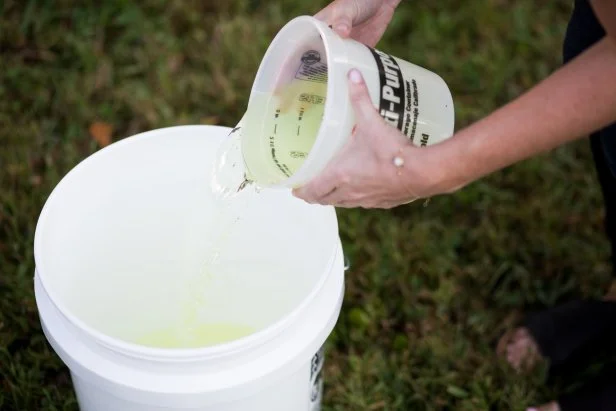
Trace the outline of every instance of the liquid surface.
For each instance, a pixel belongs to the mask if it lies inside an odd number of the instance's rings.
[[[249,183],[241,147],[241,136],[244,128],[241,121],[230,133],[220,146],[216,154],[216,159],[213,166],[211,183],[213,196],[221,203],[221,207],[231,204],[233,200]]]
[[[241,131],[241,152],[246,165],[247,178],[263,186],[273,185],[288,178],[302,166],[316,139],[323,117],[327,84],[322,82],[295,79],[274,94],[253,92]]]
[[[232,341],[249,335],[256,331],[252,328],[244,325],[220,323],[218,324],[181,324],[165,329],[158,330],[143,336],[136,341],[139,344],[152,347],[161,348],[195,348],[211,346]]]

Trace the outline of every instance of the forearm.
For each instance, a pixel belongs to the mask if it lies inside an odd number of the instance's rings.
[[[537,154],[547,151],[572,140],[577,139],[616,121],[616,42],[612,39],[605,38],[587,51],[515,100],[481,120],[460,131],[451,139],[434,147],[424,148],[429,169],[440,168],[436,191],[440,193],[453,191],[485,175]]]

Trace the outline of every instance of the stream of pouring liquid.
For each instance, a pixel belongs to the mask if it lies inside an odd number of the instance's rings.
[[[241,142],[237,126],[221,145],[218,150],[211,178],[212,193],[216,202],[215,215],[206,232],[201,234],[203,254],[199,269],[187,279],[186,286],[187,297],[179,301],[177,318],[172,322],[136,336],[133,341],[141,345],[162,348],[199,348],[229,342],[249,335],[257,331],[253,326],[232,321],[211,321],[219,314],[212,314],[206,291],[212,286],[215,276],[224,274],[219,260],[223,251],[237,252],[242,250],[234,250],[231,238],[256,191],[254,186],[249,186],[245,179],[245,169],[241,154]],[[249,266],[243,267],[239,258],[240,265],[238,269],[251,270]]]
[[[212,187],[217,198],[228,199],[252,183],[257,188],[275,185],[290,177],[300,169],[314,144],[323,118],[327,84],[318,82],[294,79],[274,93],[252,92],[248,108],[242,119],[219,148],[212,178]]]
[[[219,147],[212,172],[211,184],[214,197],[223,206],[230,204],[239,193],[251,183],[248,177],[246,168],[242,153],[241,140],[241,134],[243,131],[243,122],[241,121],[229,134]]]
[[[230,240],[240,220],[259,191],[259,187],[249,176],[244,156],[247,150],[254,160],[252,164],[262,176],[268,176],[270,184],[286,178],[301,166],[316,137],[322,114],[322,104],[313,104],[307,100],[314,99],[309,92],[324,92],[308,85],[296,82],[291,84],[276,96],[264,94],[253,96],[247,113],[221,144],[217,152],[211,176],[211,185],[218,212],[208,233],[202,268],[189,282],[189,298],[181,303],[179,320],[170,326],[142,335],[136,342],[145,345],[166,348],[194,348],[227,342],[249,335],[257,330],[244,324],[202,322],[200,313],[207,308],[208,302],[204,296],[206,289],[216,274],[223,272],[219,267],[221,252],[233,249]],[[258,157],[263,154],[263,135],[256,134],[242,140],[242,132],[263,133],[272,132],[268,139],[268,149],[270,144],[277,149],[281,160],[286,168],[286,173],[272,164],[271,159]],[[253,142],[246,147],[242,150],[242,144],[246,141]],[[231,250],[238,253],[242,250]]]

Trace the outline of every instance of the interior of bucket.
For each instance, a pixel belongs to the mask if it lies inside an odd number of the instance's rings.
[[[326,277],[338,239],[335,213],[332,208],[309,205],[293,197],[289,190],[265,190],[248,198],[244,206],[221,207],[209,186],[216,149],[230,130],[225,127],[183,127],[162,130],[126,140],[102,150],[82,163],[59,184],[48,201],[37,229],[37,269],[47,291],[61,310],[92,329],[124,341],[164,348],[192,348],[227,342],[272,326],[300,306]]]

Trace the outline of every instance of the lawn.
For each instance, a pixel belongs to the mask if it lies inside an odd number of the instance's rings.
[[[495,339],[523,313],[581,296],[600,295],[610,282],[609,248],[602,229],[602,204],[588,146],[585,140],[503,170],[452,195],[433,198],[426,206],[420,202],[390,210],[338,210],[341,234],[351,265],[342,315],[329,341],[325,375],[325,410],[524,410],[526,406],[549,398],[566,386],[545,386],[542,371],[527,379],[514,374],[494,356]],[[113,142],[141,131],[182,124],[218,124],[232,127],[242,115],[261,56],[278,29],[294,15],[315,13],[326,1],[210,1],[150,0],[138,1],[3,0],[0,9],[0,410],[77,410],[68,372],[46,343],[40,327],[33,294],[33,234],[40,209],[55,184],[71,167],[106,143],[108,129]],[[456,105],[456,129],[463,127],[523,92],[559,66],[563,38],[572,0],[444,0],[436,2],[405,0],[378,48],[439,73],[451,87]]]

